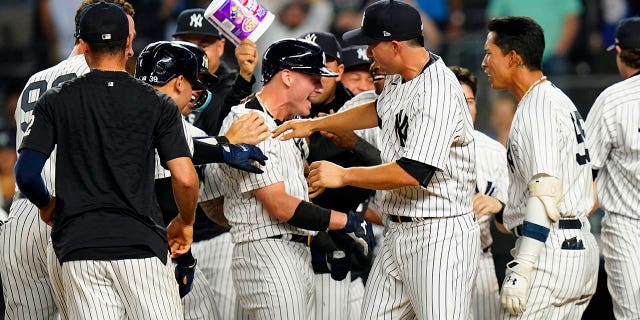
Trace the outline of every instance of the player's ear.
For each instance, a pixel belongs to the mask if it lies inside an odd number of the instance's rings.
[[[280,72],[280,76],[284,84],[288,87],[292,86],[293,80],[293,76],[291,71],[287,69],[284,69]]]
[[[83,53],[81,54],[86,54],[89,50],[88,44],[82,39],[79,39],[79,52]]]

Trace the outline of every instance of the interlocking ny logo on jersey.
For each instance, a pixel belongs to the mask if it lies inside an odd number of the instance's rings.
[[[191,14],[189,26],[196,28],[201,28],[202,26],[203,17],[202,15],[198,13]]]
[[[406,139],[407,139],[408,121],[408,116],[404,114],[403,110],[400,110],[400,112],[396,114],[395,125],[395,131],[397,136],[400,141],[400,143],[401,147],[405,147]]]
[[[302,139],[298,138],[296,138],[295,140],[294,138],[294,143],[297,149],[300,151],[301,157],[303,160],[306,159],[306,156],[304,148],[304,142]]]

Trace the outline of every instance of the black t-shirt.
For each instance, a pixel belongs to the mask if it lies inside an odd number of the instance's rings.
[[[48,91],[38,101],[34,110],[34,122],[21,147],[35,150],[49,155],[57,144],[56,181],[56,192],[57,200],[51,237],[57,257],[61,262],[80,259],[109,260],[156,256],[166,263],[168,246],[161,214],[154,196],[154,149],[157,149],[163,165],[169,160],[190,155],[184,134],[178,108],[170,97],[123,72],[107,72],[94,70],[89,73]]]

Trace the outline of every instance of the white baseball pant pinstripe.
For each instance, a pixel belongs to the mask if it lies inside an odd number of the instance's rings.
[[[478,320],[490,320],[497,319],[500,306],[499,299],[499,287],[496,275],[494,261],[490,250],[480,254],[478,269],[472,299],[472,305],[473,319]]]
[[[220,320],[222,319],[219,314],[214,301],[213,287],[208,280],[199,267],[199,266],[196,266],[194,278],[191,290],[182,300],[185,320]],[[198,259],[198,265],[200,262]]]
[[[12,203],[10,211],[13,218],[1,227],[2,239],[0,246],[0,271],[6,308],[5,313],[5,319],[54,319],[57,314],[57,309],[48,277],[46,257],[46,249],[51,228],[39,219],[39,213],[38,208],[26,199],[17,199]]]
[[[60,266],[50,245],[48,253],[50,274],[56,295],[62,298],[60,302],[66,306],[66,310],[61,309],[61,319],[68,319],[175,319],[183,319],[183,309],[174,275],[174,268],[172,263],[163,264],[158,258],[132,259],[105,261],[86,260],[65,262]]]
[[[314,274],[315,292],[315,320],[332,320],[351,319],[349,316],[351,307],[350,294],[351,276],[349,272],[346,278],[341,281],[337,281],[332,279],[330,274]]]
[[[468,319],[471,313],[470,309],[472,290],[478,266],[480,239],[478,225],[471,213],[459,216],[446,218],[427,218],[419,222],[390,222],[379,254],[376,258],[366,286],[361,319]]]
[[[241,305],[249,315],[249,319],[258,319],[271,320],[276,319],[299,320],[308,320],[314,313],[315,290],[314,286],[310,252],[308,247],[303,244],[279,239],[265,239],[255,241],[236,243],[233,250],[232,270],[234,285]]]
[[[635,240],[640,239],[640,221],[617,214],[606,213],[602,221],[602,225],[601,234],[603,254],[605,261],[605,268],[607,275],[608,288],[612,297],[614,314],[617,319],[640,319],[640,276],[638,272],[640,269],[640,257],[638,254],[638,244]]]
[[[364,291],[365,287],[361,277],[359,277],[351,282],[349,292],[349,298],[351,306],[349,309],[349,314],[348,319],[360,319],[361,315],[362,303],[363,305]]]
[[[590,225],[586,218],[581,218],[582,229],[558,229],[556,224],[552,225],[549,236],[542,250],[531,279],[531,287],[527,299],[525,312],[518,316],[511,316],[504,308],[500,308],[500,319],[552,319],[556,320],[565,319],[580,319],[596,289],[599,254],[598,247],[595,238],[590,231]],[[575,236],[582,241],[585,249],[581,250],[573,250],[561,249],[562,242]],[[520,238],[516,242],[516,250],[520,243]]]
[[[213,296],[214,307],[222,320],[244,319],[245,315],[242,314],[242,310],[239,306],[233,284],[233,279],[231,269],[231,265],[233,250],[233,246],[230,233],[225,233],[210,239],[192,243],[192,251],[198,262],[198,268],[202,271],[210,286]]]

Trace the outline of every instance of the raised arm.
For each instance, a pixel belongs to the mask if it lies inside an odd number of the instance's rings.
[[[375,107],[375,102],[369,102],[346,111],[315,119],[293,120],[288,121],[274,130],[273,135],[274,139],[282,134],[281,140],[288,140],[292,138],[302,138],[307,137],[314,132],[322,130],[328,131],[339,130],[353,130],[370,128],[378,125],[378,119]],[[291,130],[291,132],[286,131]]]

